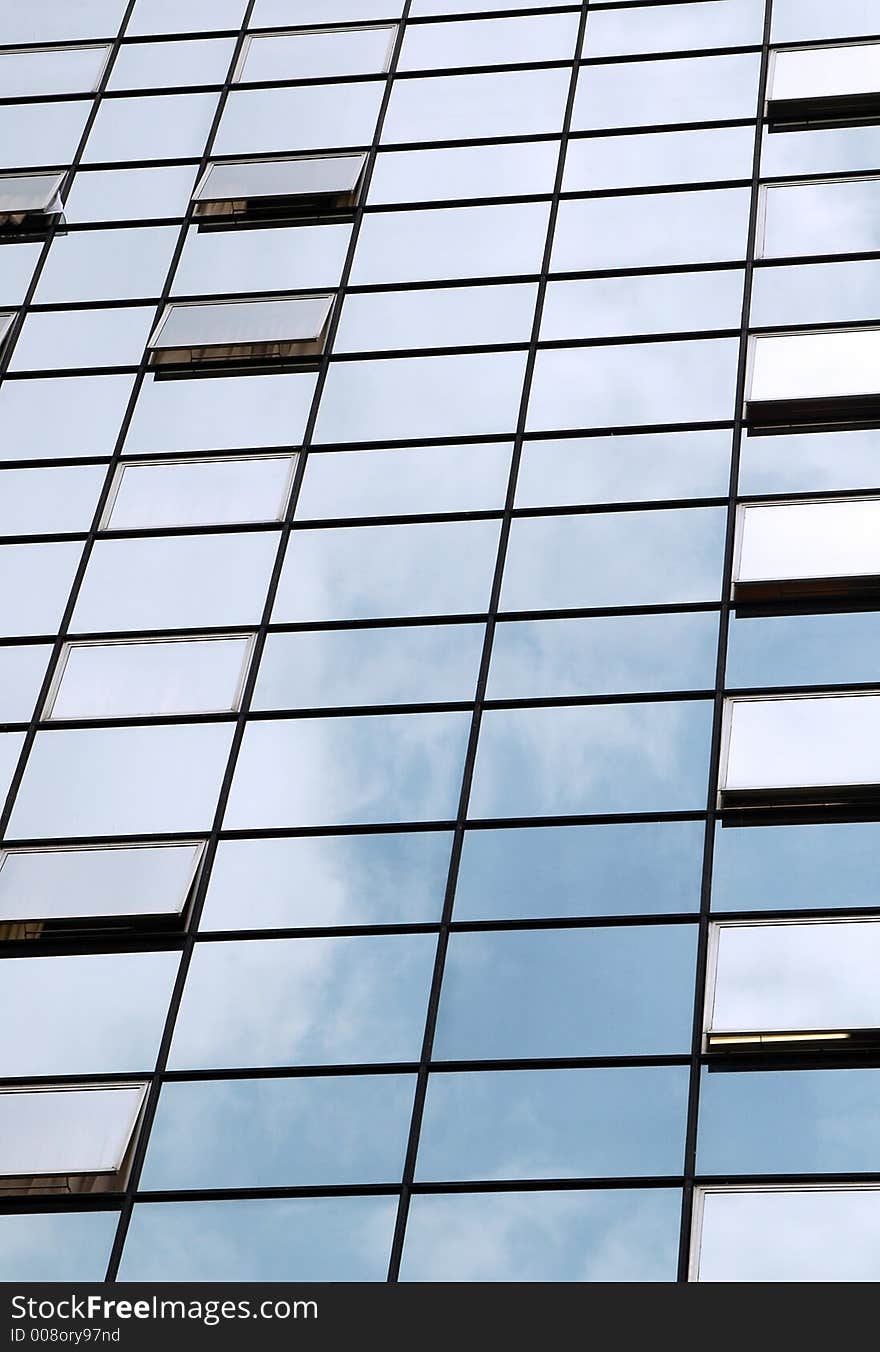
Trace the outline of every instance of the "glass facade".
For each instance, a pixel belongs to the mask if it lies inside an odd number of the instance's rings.
[[[880,549],[880,231],[880,21],[862,0],[631,0],[582,4],[449,0],[35,0],[0,15],[0,997],[18,1023],[0,1058],[0,1281],[874,1281],[880,1274],[880,1010],[876,1010]]]

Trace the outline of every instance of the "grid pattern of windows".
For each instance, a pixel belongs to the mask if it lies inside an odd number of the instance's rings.
[[[875,913],[880,764],[858,732],[880,685],[874,510],[880,490],[874,349],[879,325],[878,121],[869,59],[880,23],[859,0],[621,0],[575,4],[493,0],[82,0],[31,0],[0,17],[0,24],[0,448],[0,984],[20,1028],[0,1054],[0,1093],[13,1107],[0,1134],[0,1276],[7,1280],[753,1280],[794,1226],[822,1238],[853,1224],[880,1271],[880,1167],[873,1132],[880,1081],[870,1000],[799,1000],[831,967],[811,921],[826,920],[846,971],[846,921]],[[786,51],[850,50],[861,42],[859,71],[831,87],[822,62],[780,61]],[[829,772],[817,783],[798,733],[811,717],[827,730]],[[782,969],[789,983],[772,1009],[747,1008],[750,982]],[[859,924],[858,991],[872,986]],[[764,1237],[746,1260],[734,1236]]]

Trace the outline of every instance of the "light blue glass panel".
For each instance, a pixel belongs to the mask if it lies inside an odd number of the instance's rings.
[[[730,472],[730,433],[723,430],[640,435],[525,441],[517,481],[516,507],[592,504],[727,495]]]
[[[65,1212],[0,1216],[0,1279],[5,1282],[102,1282],[118,1219],[117,1212]]]
[[[880,883],[877,876],[877,860],[880,855],[880,824],[869,822],[761,827],[757,829],[719,827],[716,834],[712,907],[718,911],[755,911],[779,909],[829,909],[837,907],[880,907]]]
[[[0,416],[4,430],[0,455],[2,460],[72,458],[80,456],[109,456],[114,448],[122,418],[134,380],[133,376],[98,375],[72,378],[59,377],[33,380],[5,380],[0,387]]]
[[[693,1017],[696,926],[681,924],[452,934],[445,968],[434,1051],[436,1059],[462,1060],[682,1054],[689,1050]]]
[[[763,617],[742,613],[731,619],[726,678],[728,688],[773,685],[797,686],[875,682],[880,666],[880,615],[875,611],[833,614],[804,614]]]
[[[699,821],[554,827],[539,827],[471,830],[465,836],[456,892],[454,920],[497,919],[545,916],[615,915],[694,911],[699,905],[704,827]]]
[[[811,434],[746,437],[742,441],[739,491],[744,494],[807,492],[822,489],[851,489],[880,487],[880,431],[871,430],[829,431]]]

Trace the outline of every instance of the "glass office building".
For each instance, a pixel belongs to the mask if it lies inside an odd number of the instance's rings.
[[[876,1279],[880,1260],[880,16],[872,0],[633,0],[578,5],[498,0],[29,0],[0,15],[0,960],[0,1278],[5,1280],[704,1281]]]

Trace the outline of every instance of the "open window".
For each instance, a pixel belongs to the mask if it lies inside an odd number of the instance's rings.
[[[233,78],[236,83],[330,78],[384,73],[389,67],[398,24],[254,33],[248,36],[243,45]]]
[[[750,434],[821,429],[838,425],[859,425],[880,420],[880,327],[858,328],[753,336],[750,345],[745,418]]]
[[[8,941],[73,940],[104,934],[179,932],[186,923],[204,851],[202,840],[164,845],[135,845],[76,848],[34,848],[8,849],[0,852],[0,938]]]
[[[360,154],[277,158],[210,164],[194,191],[194,214],[200,230],[223,228],[230,225],[284,224],[332,217],[337,219],[351,213],[357,202],[367,157]]]
[[[21,174],[0,176],[0,240],[25,238],[30,239],[41,236],[50,225],[60,220],[62,209],[61,189],[64,177],[63,173],[29,175]]]
[[[845,500],[823,500],[745,504],[738,509],[736,550],[734,564],[733,600],[738,603],[833,598],[859,599],[880,592],[880,496]]]
[[[834,814],[854,805],[880,802],[880,692],[858,694],[732,697],[725,702],[719,805],[723,813],[734,811],[745,815],[737,820],[763,820],[793,808],[821,809],[824,814]]]
[[[835,1184],[699,1187],[695,1191],[689,1281],[698,1282],[875,1281],[880,1267],[880,1188],[875,1184]]]
[[[306,366],[315,364],[324,350],[334,298],[330,293],[326,295],[216,302],[172,302],[168,304],[149,342],[149,364],[158,376],[190,373],[195,370],[220,372],[262,370],[277,366]]]
[[[770,131],[793,130],[818,126],[835,126],[880,120],[880,41],[857,41],[848,43],[783,49],[772,52],[766,112]]]
[[[880,983],[876,980],[880,955],[880,919],[812,919],[795,921],[717,922],[711,929],[704,1029],[704,1051],[713,1058],[791,1056],[807,1052],[824,1056],[880,1047]]]
[[[146,1083],[132,1083],[18,1087],[0,1090],[0,1196],[10,1194],[31,1196],[124,1191],[146,1096]]]

